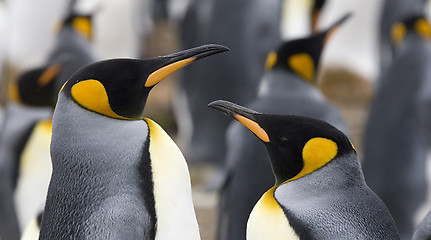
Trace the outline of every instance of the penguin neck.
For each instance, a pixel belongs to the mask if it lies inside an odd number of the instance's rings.
[[[397,48],[391,65],[385,70],[380,78],[380,84],[377,90],[382,91],[394,89],[390,86],[396,86],[403,91],[397,91],[403,94],[408,94],[409,98],[414,94],[419,97],[420,95],[416,92],[429,89],[425,83],[429,82],[425,76],[428,76],[430,72],[428,65],[431,54],[431,48],[428,41],[415,34],[411,33],[406,36],[404,41]],[[402,99],[403,95],[398,97]]]
[[[403,55],[407,51],[412,51],[410,50],[419,47],[417,46],[429,45],[429,41],[428,41],[422,37],[415,33],[411,31],[409,31],[404,38],[403,42],[398,46],[395,46],[394,55],[394,59],[396,59],[399,55]]]
[[[53,163],[55,168],[59,167],[60,171],[64,166],[64,164],[71,164],[91,169],[100,172],[100,174],[110,174],[102,170],[115,169],[119,166],[130,167],[136,167],[136,164],[140,163],[140,157],[143,146],[148,137],[148,125],[143,121],[127,121],[110,118],[84,109],[71,100],[65,100],[65,95],[58,98],[61,102],[54,112],[53,123],[53,140],[51,149],[53,156]],[[121,160],[126,154],[123,152],[132,152],[138,155],[136,158],[130,159],[130,164]],[[61,148],[56,148],[56,144],[67,144]],[[114,157],[123,157],[118,160]],[[87,174],[85,172],[80,174]]]
[[[152,198],[151,187],[142,185],[143,181],[151,183],[151,169],[142,154],[148,146],[148,126],[145,121],[128,121],[113,119],[85,110],[61,93],[53,116],[53,132],[51,144],[51,154],[53,171],[47,197],[41,235],[50,238],[51,231],[63,234],[59,238],[74,236],[78,238],[104,238],[103,236],[114,236],[119,239],[130,238],[123,234],[135,237],[145,236],[144,229],[151,229],[155,215],[148,203]],[[63,226],[69,226],[68,231],[62,230]],[[51,230],[43,229],[46,224]],[[96,231],[89,231],[84,229],[92,229]],[[136,228],[139,224],[143,228]]]
[[[89,43],[89,42],[85,37],[84,35],[78,32],[71,26],[66,26],[62,28],[59,33],[59,37],[64,38],[67,36],[70,38],[75,39],[76,42],[76,39],[82,39],[80,40],[87,42],[85,43]]]
[[[276,200],[282,193],[281,199],[292,199],[300,201],[307,198],[318,196],[325,194],[331,194],[335,191],[348,188],[360,186],[365,186],[365,181],[360,166],[359,161],[355,153],[347,153],[342,156],[338,156],[326,165],[304,176],[293,181],[288,181],[278,186],[275,191]],[[304,189],[308,189],[305,192]]]
[[[259,87],[258,97],[276,96],[280,95],[281,96],[309,92],[312,96],[320,98],[320,91],[316,87],[312,85],[302,78],[295,74],[289,71],[282,69],[274,69],[269,72],[265,73]]]

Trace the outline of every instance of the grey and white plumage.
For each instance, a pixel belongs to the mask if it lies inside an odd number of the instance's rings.
[[[227,149],[223,165],[218,177],[217,181],[221,181],[218,229],[217,235],[218,239],[245,239],[246,224],[251,210],[263,193],[273,185],[273,176],[266,150],[258,140],[252,137],[252,133],[235,121],[229,125],[226,135]],[[247,105],[257,111],[278,114],[292,114],[324,119],[348,134],[348,129],[338,109],[327,100],[315,84],[317,72],[309,82],[287,66],[290,55],[289,51],[308,54],[316,56],[314,66],[317,71],[319,64],[319,59],[323,46],[319,45],[321,40],[318,36],[326,36],[326,30],[314,36],[282,43],[277,50],[277,65],[266,71],[262,77],[258,96]]]
[[[253,209],[247,223],[247,239],[251,240],[258,239],[399,239],[395,224],[388,210],[375,193],[366,185],[355,150],[345,134],[326,122],[318,119],[292,115],[266,114],[255,111],[227,101],[219,100],[209,104],[209,106],[221,111],[237,120],[250,129],[266,148],[275,180],[274,186],[264,193]]]
[[[351,153],[332,161],[325,166],[311,174],[285,184],[278,187],[275,192],[275,199],[279,202],[287,216],[290,224],[296,231],[301,239],[399,239],[396,228],[389,212],[380,199],[370,189],[366,184],[356,154]]]
[[[124,121],[107,118],[83,109],[64,96],[60,96],[53,120],[52,157],[54,171],[52,177],[43,220],[46,230],[42,230],[41,239],[59,239],[65,236],[82,239],[137,239],[137,235],[143,235],[144,230],[150,223],[150,213],[144,209],[143,189],[139,182],[144,180],[140,174],[149,169],[140,169],[144,147],[148,147],[148,127],[144,121]],[[117,235],[120,229],[124,235]],[[74,228],[73,224],[81,223]],[[53,195],[52,191],[59,192]]]
[[[89,64],[74,74],[67,82],[60,94],[53,118],[53,135],[51,145],[51,151],[53,170],[41,226],[40,239],[61,239],[70,237],[84,239],[196,239],[200,238],[191,195],[191,184],[186,162],[179,149],[162,128],[150,119],[143,118],[143,112],[149,92],[158,82],[171,73],[190,63],[207,56],[226,51],[228,48],[218,45],[206,45],[173,54],[146,60],[130,59],[110,59]]]

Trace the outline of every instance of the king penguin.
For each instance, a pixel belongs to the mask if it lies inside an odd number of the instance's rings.
[[[334,125],[347,134],[348,130],[338,109],[327,100],[317,87],[317,75],[321,53],[325,44],[343,22],[350,16],[346,15],[327,29],[309,37],[283,42],[277,50],[269,52],[265,66],[266,70],[261,80],[258,97],[247,105],[258,111],[279,114],[294,114],[323,119]],[[217,177],[211,182],[220,182],[220,198],[217,239],[222,240],[230,239],[234,240],[245,239],[246,226],[248,217],[253,207],[263,193],[273,185],[273,176],[265,148],[257,139],[250,137],[251,133],[237,122],[233,122],[229,125],[226,135],[227,150],[223,165]]]
[[[86,66],[73,75],[60,91],[53,118],[53,127],[51,147],[51,154],[53,170],[41,224],[40,239],[200,239],[198,227],[192,200],[190,178],[186,162],[179,149],[160,126],[152,120],[142,117],[149,91],[164,77],[190,63],[214,54],[227,51],[227,47],[211,44],[148,60],[124,59],[113,59],[100,61]]]
[[[48,64],[52,64],[62,58],[66,58],[68,62],[64,67],[59,76],[58,91],[64,83],[71,75],[84,66],[90,63],[94,62],[98,59],[93,48],[93,34],[94,32],[93,15],[97,13],[81,13],[75,10],[75,0],[71,1],[67,12],[59,24],[54,46],[53,47],[50,52],[47,60]]]
[[[54,45],[49,54],[47,61],[47,66],[32,71],[26,74],[12,86],[12,94],[18,96],[20,103],[29,106],[28,110],[35,112],[39,109],[49,109],[48,116],[32,118],[28,117],[27,125],[19,128],[11,128],[11,124],[16,125],[17,119],[21,119],[25,116],[21,113],[13,112],[7,115],[8,125],[3,126],[9,135],[4,141],[7,148],[5,152],[14,151],[19,147],[21,151],[15,151],[15,155],[6,157],[5,161],[11,161],[15,167],[11,168],[16,172],[13,180],[14,184],[14,195],[15,207],[20,228],[24,229],[30,221],[43,207],[51,173],[51,163],[49,149],[51,138],[51,117],[57,98],[57,93],[69,77],[80,68],[96,60],[90,44],[92,36],[92,14],[80,14],[74,10],[75,1],[71,1],[67,14],[61,21]],[[20,140],[12,142],[8,140],[11,135],[18,135],[13,139]],[[15,92],[14,87],[20,88]]]
[[[409,1],[399,0],[383,0],[381,4],[380,17],[379,34],[380,64],[381,70],[385,70],[389,66],[393,59],[395,53],[393,52],[394,50],[391,38],[391,30],[393,25],[399,20],[407,17],[413,13],[421,13],[425,7],[427,0],[413,0]]]
[[[301,116],[287,115],[263,114],[227,101],[220,100],[212,102],[208,105],[234,118],[253,132],[265,146],[269,156],[275,180],[275,185],[262,195],[250,214],[247,225],[247,240],[280,239],[399,239],[395,224],[389,212],[381,200],[366,185],[355,150],[346,135],[325,121]]]
[[[51,115],[45,118],[35,119],[33,123],[29,124],[26,134],[13,145],[9,145],[15,149],[15,155],[5,160],[13,161],[14,180],[14,197],[15,207],[20,227],[20,229],[24,229],[30,221],[43,207],[45,200],[52,169],[49,149],[52,129],[51,116],[56,102],[58,90],[57,85],[61,78],[61,71],[68,62],[58,62],[39,69],[34,70],[25,75],[16,82],[18,90],[18,95],[22,103],[33,108],[44,107],[51,107]],[[12,118],[20,117],[18,114]],[[20,149],[16,148],[21,145]]]
[[[394,58],[390,66],[382,73],[376,93],[371,106],[365,131],[364,146],[364,156],[363,171],[371,189],[376,192],[385,203],[392,214],[400,232],[402,239],[410,239],[416,222],[416,218],[420,219],[425,215],[419,216],[419,210],[427,200],[427,192],[429,188],[427,170],[427,157],[429,146],[429,123],[431,119],[430,111],[431,95],[431,71],[429,67],[431,60],[431,26],[423,15],[415,14],[394,24],[392,31],[392,36],[395,52]]]
[[[2,179],[0,189],[0,236],[4,239],[18,239],[21,220],[18,216],[16,211],[18,207],[15,204],[16,197],[15,193],[20,182],[19,178],[21,161],[28,146],[28,140],[32,138],[35,129],[41,130],[50,136],[50,130],[44,131],[45,127],[40,127],[49,125],[53,106],[56,100],[55,93],[55,83],[61,70],[63,63],[58,63],[31,70],[22,74],[18,79],[10,84],[9,91],[9,101],[6,107],[6,115],[5,120],[2,126],[2,131],[0,137],[0,175]],[[37,156],[31,156],[35,152],[29,153],[26,155],[31,158]],[[32,201],[37,204],[37,200],[32,196]],[[46,160],[49,164],[49,153]],[[49,148],[49,142],[45,145]],[[37,140],[32,143],[39,143]],[[39,203],[44,202],[43,198]]]

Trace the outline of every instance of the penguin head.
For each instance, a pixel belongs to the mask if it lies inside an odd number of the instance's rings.
[[[21,104],[32,106],[47,107],[54,107],[56,102],[57,86],[57,80],[65,62],[57,62],[57,63],[28,71],[19,76],[17,80],[9,84],[9,97],[11,101],[17,102]]]
[[[219,100],[211,103],[207,105],[221,111],[237,120],[253,132],[265,145],[270,158],[273,171],[276,181],[276,186],[298,179],[319,169],[335,159],[348,153],[355,152],[353,146],[348,139],[346,135],[325,121],[306,117],[289,115],[283,115],[263,114],[227,101]]]
[[[276,51],[272,51],[268,54],[264,70],[269,71],[273,69],[284,69],[296,74],[308,82],[315,84],[316,78],[316,74],[319,64],[321,53],[328,40],[336,30],[345,20],[349,18],[351,14],[347,14],[327,29],[326,30],[308,37],[289,41],[282,43]]]
[[[60,91],[60,94],[64,94],[85,109],[95,112],[108,117],[120,119],[135,120],[142,119],[144,109],[149,92],[157,83],[170,74],[190,63],[211,55],[229,50],[228,48],[220,45],[210,44],[186,50],[170,55],[158,57],[151,59],[114,59],[104,60],[89,64],[71,76]]]
[[[75,9],[75,1],[72,1],[70,4],[68,13],[67,14],[63,19],[60,25],[59,29],[61,32],[61,29],[68,28],[72,29],[85,39],[89,41],[93,40],[93,17],[94,13],[88,13],[84,14],[82,13],[78,13]]]
[[[396,22],[392,25],[391,32],[391,40],[394,48],[396,48],[401,45],[404,41],[407,35],[412,34],[416,35],[429,41],[431,40],[431,25],[423,14],[416,14],[407,17],[400,21]]]

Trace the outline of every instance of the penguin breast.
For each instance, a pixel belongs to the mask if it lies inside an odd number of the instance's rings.
[[[199,230],[194,209],[192,198],[190,176],[186,162],[181,152],[177,146],[164,130],[157,124],[149,119],[145,119],[149,127],[150,137],[149,151],[150,155],[153,178],[154,195],[156,215],[157,219],[156,234],[156,239],[183,239],[185,240],[200,239]]]
[[[274,194],[276,187],[273,187],[264,194],[254,207],[249,217],[247,225],[247,240],[255,240],[270,239],[277,240],[290,239],[294,240],[297,239],[299,240],[299,236],[295,232],[293,228],[291,227],[287,218],[279,204],[274,197]]]

